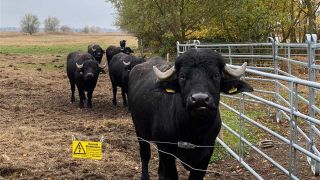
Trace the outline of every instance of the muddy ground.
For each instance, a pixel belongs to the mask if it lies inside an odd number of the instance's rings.
[[[69,86],[64,66],[57,65],[52,68],[46,68],[46,64],[64,61],[61,56],[10,55],[0,54],[0,179],[120,179],[140,179],[140,161],[138,151],[138,144],[135,138],[135,134],[130,115],[127,109],[122,106],[121,98],[118,98],[118,106],[113,106],[111,100],[111,83],[105,73],[101,75],[93,96],[93,110],[78,109],[78,95],[75,104],[69,104]],[[206,175],[206,179],[256,179],[234,159],[229,157],[209,165],[209,171]],[[72,135],[81,140],[99,140],[101,136],[105,137],[103,148],[103,160],[71,159],[71,145]],[[266,179],[284,179],[285,175],[254,153],[250,153],[245,159]],[[312,175],[309,168],[306,164],[305,158],[298,155],[299,166],[298,172],[300,179],[315,179]],[[280,160],[287,158],[288,149],[278,145],[264,151]],[[152,179],[157,179],[158,154],[153,147],[150,165],[150,174]],[[188,172],[177,162],[180,179],[187,179]],[[283,160],[284,165],[288,165],[287,160]],[[289,127],[284,124],[279,126]]]

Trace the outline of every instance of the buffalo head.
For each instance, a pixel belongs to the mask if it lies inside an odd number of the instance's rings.
[[[242,92],[248,92],[253,91],[252,87],[243,81],[241,81],[239,77],[244,73],[246,66],[246,62],[238,69],[232,69],[225,64],[221,55],[212,50],[206,49],[192,49],[177,58],[175,65],[165,71],[160,71],[155,65],[153,68],[154,72],[158,79],[159,86],[167,93],[180,93],[184,105],[187,110],[193,112],[201,112],[214,110],[218,108],[220,97],[220,92],[228,94],[234,94]]]
[[[89,53],[94,57],[99,60],[102,59],[103,55],[105,52],[98,44],[92,44],[88,46],[88,53]]]
[[[98,61],[91,60],[87,60],[83,62],[85,63],[78,65],[80,64],[76,63],[76,66],[81,75],[87,80],[94,79],[94,78],[98,78],[98,73],[99,75],[100,71],[105,69],[107,65],[108,64],[102,65],[97,62]]]
[[[125,48],[126,44],[126,40],[121,40],[120,43],[121,50],[123,50]]]

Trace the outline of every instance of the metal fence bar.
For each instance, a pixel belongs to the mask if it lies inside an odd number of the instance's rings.
[[[290,113],[290,109],[288,108],[273,102],[269,101],[265,99],[254,95],[249,93],[244,92],[244,94],[254,99],[258,100],[267,104],[276,108],[284,111]],[[320,120],[317,119],[303,114],[298,111],[294,111],[293,114],[312,123],[319,125],[320,125]]]
[[[242,55],[238,54],[234,55],[222,54],[223,57],[227,57],[231,58],[229,57],[245,58],[255,58],[270,59],[271,61],[272,57],[273,56],[267,55],[248,55],[250,54]]]
[[[228,46],[228,51],[229,63],[232,64],[232,59],[231,54],[232,50],[231,52],[231,48],[232,47]]]
[[[291,61],[287,61],[288,65],[288,73],[291,74],[292,74],[292,71],[291,68],[292,70]],[[291,55],[291,47],[287,47],[287,59],[290,59]]]
[[[305,48],[308,46],[304,43],[279,43],[277,44],[281,47],[292,47],[301,48]]]
[[[241,115],[243,118],[249,122],[257,127],[258,127],[272,135],[285,143],[289,145],[291,141],[286,138],[271,130],[263,125],[258,123],[245,115]],[[310,157],[319,162],[320,162],[320,157],[314,154],[303,148],[297,144],[293,143],[292,146],[304,154]],[[230,106],[222,102],[219,103],[221,104],[225,107],[238,115],[240,115],[240,113],[236,110]]]
[[[231,44],[203,44],[197,45],[198,48],[205,47],[229,47],[227,46],[234,47],[242,47],[257,46],[270,46],[271,48],[272,43],[250,43],[244,44],[246,43],[240,44],[235,44],[229,43]]]
[[[284,81],[291,82],[307,86],[310,86],[314,88],[320,89],[320,83],[310,81],[297,78],[293,78],[279,75],[267,73],[260,71],[254,70],[249,68],[249,70],[247,67],[246,72],[255,74],[256,75],[260,75],[266,77]],[[237,67],[239,66],[229,65],[232,67]]]
[[[297,65],[307,66],[307,63],[295,60],[292,59],[279,56],[275,57],[279,60],[281,60],[289,62],[293,64],[299,64]]]
[[[274,40],[272,37],[269,37],[270,42],[271,40],[272,46],[272,57],[274,65],[274,72],[277,76],[279,73],[279,68],[278,59],[276,58],[278,55],[278,49],[277,42],[278,44],[277,38],[278,40],[277,36]],[[278,93],[279,95],[279,88],[280,88],[278,84],[278,79],[275,79],[274,87],[275,95],[275,99],[276,103],[279,103],[279,99],[277,95]],[[279,122],[280,122],[281,116],[280,110],[278,109],[276,109],[276,121]]]
[[[247,140],[246,139],[242,139],[247,145],[253,149],[259,154],[265,158],[271,163],[278,168],[287,175],[289,175],[289,171],[288,171],[284,168],[278,163],[271,158],[266,154],[254,145]],[[241,136],[238,133],[224,123],[222,123],[222,126],[225,128],[231,133],[239,138]],[[291,174],[291,178],[295,179],[299,179],[296,176],[292,175]]]
[[[294,111],[297,111],[297,100],[296,102],[297,96],[297,84],[295,84],[291,82],[290,85],[290,87],[292,90],[290,94],[290,147],[289,151],[290,161],[289,161],[290,166],[289,175],[291,176],[292,172],[294,174],[296,174],[296,150],[293,146],[293,144],[297,144],[297,120],[296,122],[297,116],[294,115]]]
[[[246,77],[243,79],[248,80],[260,81],[273,82],[274,84],[275,80],[271,79],[256,78],[249,77]]]
[[[278,72],[283,75],[294,78],[299,78],[295,76],[286,72],[279,69],[278,68]],[[279,82],[278,81],[278,83],[279,83]]]
[[[300,95],[298,95],[298,98],[304,102],[304,103],[309,104],[309,101],[307,99]],[[288,91],[290,94],[291,91],[288,87],[280,83],[279,85],[284,89]]]
[[[311,81],[315,81],[316,77],[315,76],[315,71],[312,67],[315,63],[315,51],[312,47],[312,45],[316,43],[317,39],[315,35],[315,37],[312,35],[306,35],[307,48],[308,56],[308,65],[307,63],[308,71],[308,80]],[[309,112],[309,116],[311,117],[315,117],[315,112],[313,108],[312,107],[315,103],[315,92],[314,88],[310,87],[309,88]],[[314,152],[312,148],[310,148],[314,145],[315,133],[314,129],[311,125],[313,125],[310,123],[310,130],[309,137],[311,140],[307,146],[311,152]],[[314,161],[309,159],[309,163],[313,168],[313,166],[317,166],[318,163],[311,162]],[[317,170],[312,169],[315,175],[320,173],[315,171]]]
[[[271,94],[276,94],[276,93],[272,91],[262,90],[258,89],[254,89],[254,92],[262,93]]]
[[[219,143],[226,149],[229,153],[243,165],[250,173],[258,179],[261,180],[263,180],[263,178],[257,173],[245,162],[228,146],[218,137],[217,136],[216,141]]]
[[[291,107],[291,104],[283,97],[279,94],[276,94],[276,95],[279,99],[280,100],[282,101],[290,107]]]
[[[226,97],[234,99],[240,99],[240,97],[223,94],[220,94],[220,96]],[[245,99],[245,101],[252,103],[265,104],[259,101],[257,101],[250,99]]]
[[[320,70],[320,65],[316,65],[314,64],[310,66],[312,67],[311,68],[315,69]]]
[[[266,71],[272,71],[273,73],[274,69],[273,68],[267,67],[259,67],[247,66],[247,68],[255,70]]]
[[[303,136],[301,137],[304,137],[307,142],[310,142],[311,141],[306,133],[298,126],[297,127],[298,132]],[[282,113],[290,123],[290,116],[289,116],[283,111],[281,111]],[[320,136],[320,132],[318,129],[317,134],[319,133],[319,137]],[[317,128],[313,125],[316,130]]]

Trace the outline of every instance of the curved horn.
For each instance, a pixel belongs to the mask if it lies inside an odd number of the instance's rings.
[[[241,67],[237,69],[233,69],[227,65],[225,65],[224,70],[225,72],[231,76],[236,77],[240,77],[245,71],[247,64],[247,62],[244,62]]]
[[[80,65],[76,63],[77,68],[79,69],[83,68],[83,64]]]
[[[130,61],[128,62],[123,61],[123,64],[126,66],[128,66],[132,63]]]
[[[155,66],[153,66],[153,70],[156,75],[157,76],[159,80],[165,80],[169,78],[174,75],[176,71],[175,66],[172,66],[171,68],[164,72],[162,72]]]
[[[106,62],[103,66],[100,62],[99,64],[99,68],[104,69],[106,68],[107,64]]]

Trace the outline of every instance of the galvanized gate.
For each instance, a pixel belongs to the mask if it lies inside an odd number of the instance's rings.
[[[292,179],[307,178],[298,173],[299,168],[310,168],[314,176],[319,176],[320,170],[320,87],[320,43],[317,43],[317,36],[314,34],[306,34],[306,43],[280,43],[278,38],[269,38],[267,43],[229,44],[202,44],[197,40],[190,41],[184,45],[177,42],[177,56],[192,48],[207,48],[212,49],[222,54],[227,62],[234,67],[246,61],[249,65],[246,71],[246,75],[242,77],[254,87],[255,91],[252,93],[243,93],[237,96],[230,96],[221,94],[221,108],[225,108],[238,116],[238,127],[235,129],[223,122],[222,126],[224,130],[232,134],[239,139],[239,143],[237,147],[231,147],[224,141],[222,136],[216,140],[249,171],[258,179],[263,179],[262,175],[258,173],[259,169],[251,167],[249,163],[245,161],[245,152],[255,153],[266,160],[285,175]],[[283,156],[287,156],[287,160],[283,161],[276,158],[272,158],[263,147],[281,146]],[[258,128],[263,135],[259,142],[251,142],[246,136],[246,131],[250,131],[253,128]],[[268,114],[268,118],[261,119],[250,117],[251,115],[247,113],[246,109],[252,109],[252,106],[257,107],[257,110],[264,111]],[[273,124],[282,124],[280,129],[273,127]],[[264,123],[274,119],[274,122]],[[307,162],[308,165],[304,165],[303,161]],[[259,136],[260,132],[255,135]]]

